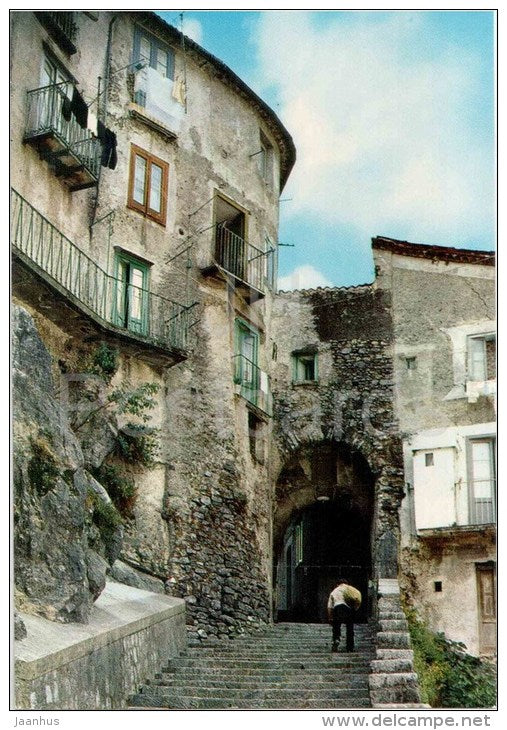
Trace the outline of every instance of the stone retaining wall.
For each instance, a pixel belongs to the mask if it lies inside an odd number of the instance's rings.
[[[180,599],[140,590],[120,584],[109,583],[92,610],[89,624],[61,624],[28,614],[21,614],[27,630],[27,638],[15,642],[15,695],[13,706],[17,709],[48,710],[96,710],[125,708],[127,699],[148,678],[152,677],[169,657],[178,655],[186,647],[185,603]]]

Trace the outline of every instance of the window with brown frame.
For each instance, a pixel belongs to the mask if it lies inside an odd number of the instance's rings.
[[[168,176],[169,167],[168,163],[152,155],[132,143],[131,148],[128,201],[128,207],[136,210],[163,225],[166,223]]]

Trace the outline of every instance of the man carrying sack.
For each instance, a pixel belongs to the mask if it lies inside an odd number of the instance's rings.
[[[346,579],[340,578],[337,585],[329,595],[327,607],[329,623],[332,625],[332,651],[337,652],[341,634],[341,624],[345,622],[346,630],[346,651],[351,653],[354,649],[354,627],[353,622],[355,614],[359,608],[362,600],[361,593],[354,587],[350,585]]]

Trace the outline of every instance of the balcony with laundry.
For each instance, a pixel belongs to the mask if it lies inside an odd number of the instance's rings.
[[[264,421],[267,417],[271,417],[273,412],[272,397],[270,383],[270,379],[267,373],[260,368],[256,363],[242,354],[238,354],[233,357],[234,371],[234,381],[236,388],[236,393],[246,400],[250,408]]]
[[[97,121],[93,114],[89,113],[87,104],[73,83],[65,80],[43,86],[27,92],[27,111],[25,131],[23,141],[35,147],[42,159],[46,160],[53,169],[57,177],[61,177],[72,192],[94,186],[97,184],[101,154],[100,143],[96,133]]]
[[[13,290],[38,307],[43,306],[48,318],[85,341],[100,340],[106,338],[151,364],[158,366],[170,366],[187,358],[188,335],[193,308],[159,295],[149,289],[134,262],[122,257],[113,277],[57,229],[53,224],[16,192],[11,190],[11,240],[13,255]]]

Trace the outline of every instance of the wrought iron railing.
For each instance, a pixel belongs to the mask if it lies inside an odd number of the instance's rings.
[[[215,259],[217,264],[237,279],[261,292],[265,291],[268,276],[273,267],[268,259],[274,255],[274,249],[264,251],[248,242],[240,236],[227,229],[223,224],[218,224],[215,230]]]
[[[53,282],[86,313],[94,315],[107,324],[123,330],[165,349],[186,349],[191,308],[133,285],[108,274],[76,246],[21,196],[12,189],[11,208],[11,242],[15,252],[37,273],[41,272]]]
[[[253,362],[243,355],[239,354],[233,357],[234,365],[234,382],[240,386],[240,393],[242,397],[269,416],[271,416],[273,411],[272,406],[272,397],[269,376]]]
[[[76,52],[76,48],[75,43],[77,35],[77,27],[74,18],[75,13],[71,11],[64,12],[56,11],[39,11],[36,14],[49,30],[51,34],[55,36],[56,40],[62,44],[65,50],[71,54]]]
[[[27,111],[25,135],[25,140],[51,133],[58,137],[62,145],[76,156],[94,178],[98,177],[100,161],[99,150],[100,143],[97,138],[93,137],[90,131],[81,127],[72,113],[67,121],[63,115],[63,107],[66,97],[66,87],[72,87],[70,82],[62,84],[56,84],[38,88],[27,92]]]
[[[472,525],[479,525],[492,524],[496,522],[495,509],[495,502],[493,496],[485,497],[481,498],[472,496],[470,520]],[[496,480],[492,479],[486,480],[474,480],[472,488],[474,495],[481,492],[493,495],[495,492]]]

